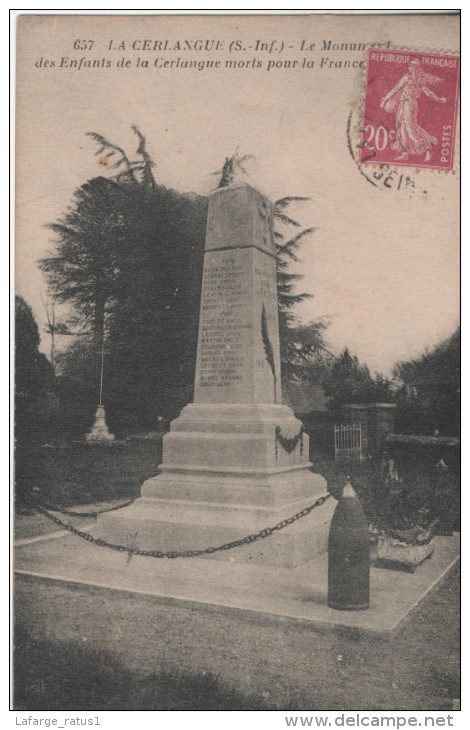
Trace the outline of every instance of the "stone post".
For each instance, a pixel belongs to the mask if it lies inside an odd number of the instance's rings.
[[[91,429],[85,436],[86,441],[90,443],[97,443],[114,441],[115,437],[114,434],[110,433],[106,422],[105,409],[103,405],[98,405],[95,415],[95,419]]]

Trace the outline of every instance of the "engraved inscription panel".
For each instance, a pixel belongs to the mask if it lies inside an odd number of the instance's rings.
[[[201,303],[196,378],[196,402],[250,402],[252,389],[251,379],[252,371],[253,332],[252,309],[253,291],[252,256],[251,251],[232,250],[206,253]]]
[[[209,205],[199,330],[195,386],[195,403],[280,403],[280,375],[275,252],[273,233],[273,211],[271,203],[259,192],[246,184],[215,191],[210,198]]]

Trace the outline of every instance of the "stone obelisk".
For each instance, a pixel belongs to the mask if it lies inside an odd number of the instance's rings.
[[[210,195],[207,227],[195,383],[194,402],[185,407],[163,439],[163,460],[159,474],[142,485],[141,498],[128,508],[100,516],[98,526],[100,536],[117,541],[133,536],[134,544],[145,549],[166,550],[198,549],[222,544],[256,532],[298,512],[326,491],[325,479],[311,471],[308,437],[289,407],[282,404],[277,299],[275,246],[273,232],[273,207],[266,197],[249,185],[244,184],[218,189]],[[327,534],[333,506],[329,501],[308,516],[265,539],[249,545],[213,554],[213,558],[294,567],[308,561],[327,549]]]

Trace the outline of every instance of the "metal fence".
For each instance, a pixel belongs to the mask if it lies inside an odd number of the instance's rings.
[[[353,423],[351,424],[334,425],[335,453],[335,460],[340,461],[362,461],[362,448],[361,423]]]

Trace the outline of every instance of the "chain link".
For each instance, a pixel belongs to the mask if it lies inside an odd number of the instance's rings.
[[[258,532],[216,547],[179,551],[169,551],[147,550],[110,543],[103,539],[95,537],[71,525],[64,522],[49,511],[38,502],[33,502],[35,507],[42,513],[58,525],[87,541],[101,547],[105,547],[132,555],[172,559],[180,557],[195,557],[235,548],[243,545],[250,544],[256,541],[271,536],[273,532],[281,530],[308,514],[326,502],[332,495],[328,493],[319,498],[311,505],[271,527],[267,527]]]
[[[49,509],[66,515],[78,517],[96,517],[101,514],[118,510],[131,505],[135,502],[137,498],[133,498],[123,503],[96,511],[87,512],[83,512],[68,510],[57,505],[53,505],[46,500],[42,500],[42,505]],[[33,498],[31,502],[33,506],[37,506],[39,504]]]
[[[425,528],[422,531],[419,535],[413,536],[404,534],[406,531],[393,530],[382,526],[376,526],[376,532],[370,532],[374,537],[378,538],[386,536],[399,541],[404,544],[417,546],[426,545],[434,538],[434,530],[440,519],[436,518]]]
[[[384,535],[393,539],[395,539],[404,544],[418,546],[429,544],[434,537],[434,533],[433,529],[428,528],[421,533],[423,537],[415,537],[403,535],[402,533],[380,527],[380,534],[377,535],[378,539]]]

